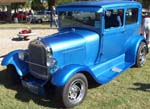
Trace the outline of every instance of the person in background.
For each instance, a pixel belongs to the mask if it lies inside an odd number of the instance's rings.
[[[57,29],[58,25],[57,21],[58,19],[58,15],[57,17],[55,6],[52,6],[52,9],[50,19],[50,27],[52,28],[53,25],[57,26],[56,27]]]
[[[33,18],[33,14],[32,10],[29,10],[27,22],[30,23],[31,23]]]
[[[143,20],[143,28],[144,36],[148,43],[150,43],[150,17],[145,17]]]

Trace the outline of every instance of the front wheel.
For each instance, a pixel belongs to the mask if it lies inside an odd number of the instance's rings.
[[[59,100],[60,104],[61,102],[63,106],[68,108],[73,107],[83,102],[84,99],[87,93],[88,84],[87,79],[84,74],[80,73],[79,73],[75,75],[74,75],[65,86],[57,88],[57,97],[61,98]]]
[[[42,23],[42,19],[38,19],[38,23]]]
[[[145,43],[143,42],[141,42],[140,46],[139,46],[136,58],[136,62],[135,66],[137,67],[141,67],[145,64],[146,60],[146,55],[147,51],[146,47],[147,48]]]

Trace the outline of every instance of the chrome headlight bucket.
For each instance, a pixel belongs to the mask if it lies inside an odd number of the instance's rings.
[[[51,48],[50,47],[46,47],[47,53],[47,68],[48,66],[51,70],[52,71],[56,71],[57,67],[57,61],[54,57],[53,59],[53,53]]]
[[[52,55],[52,49],[50,47],[46,47],[47,53],[47,57],[51,57]]]
[[[51,68],[54,68],[57,64],[57,62],[55,58],[50,57],[48,58],[47,59],[47,66]]]

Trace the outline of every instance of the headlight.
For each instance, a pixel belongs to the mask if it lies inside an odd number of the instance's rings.
[[[24,52],[19,52],[18,55],[19,59],[23,61],[25,59],[25,55]]]
[[[47,67],[49,67],[51,71],[51,72],[55,72],[56,71],[58,67],[57,66],[57,60],[54,58],[53,58],[52,54],[53,56],[52,51],[53,50],[49,47],[46,47],[47,53]]]
[[[52,49],[49,47],[46,48],[47,52],[47,57],[51,57],[52,55]]]
[[[55,58],[50,57],[48,58],[47,59],[47,66],[51,68],[57,67],[56,66],[57,62]]]

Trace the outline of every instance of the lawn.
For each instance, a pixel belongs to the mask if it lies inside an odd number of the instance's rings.
[[[109,83],[108,84],[95,87],[88,90],[88,93],[84,101],[81,105],[75,107],[74,109],[149,109],[150,105],[150,57],[148,53],[147,60],[147,61],[144,67],[140,68],[134,68],[134,67],[128,70],[124,73]],[[0,109],[45,109],[50,108],[48,109],[58,108],[58,107],[54,102],[52,99],[46,99],[46,98],[35,95],[29,92],[20,86],[16,86],[12,85],[8,77],[8,73],[6,72],[5,67],[0,67]]]

